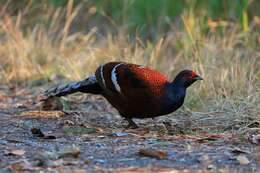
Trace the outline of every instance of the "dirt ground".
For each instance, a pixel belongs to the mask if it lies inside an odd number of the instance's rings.
[[[143,120],[135,120],[140,127],[139,129],[125,129],[126,123],[118,114],[102,97],[86,95],[73,96],[67,100],[62,100],[61,103],[51,103],[55,105],[46,105],[49,109],[63,107],[63,111],[39,111],[43,106],[39,104],[37,95],[41,92],[41,88],[34,87],[29,89],[17,87],[0,86],[0,172],[6,173],[11,172],[73,172],[77,173],[86,172],[242,172],[260,172],[260,147],[258,142],[253,143],[230,130],[223,133],[214,132],[210,133],[194,128],[192,123],[187,116],[182,115],[179,111],[173,115],[161,117],[154,120],[147,119]]]

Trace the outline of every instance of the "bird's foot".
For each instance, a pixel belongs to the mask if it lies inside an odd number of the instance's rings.
[[[131,119],[126,119],[128,122],[128,126],[127,124],[126,129],[137,129],[138,127],[138,125]]]

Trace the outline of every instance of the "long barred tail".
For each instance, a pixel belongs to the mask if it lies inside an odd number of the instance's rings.
[[[92,76],[86,79],[78,82],[73,82],[68,84],[60,85],[53,87],[50,88],[45,91],[43,95],[44,95],[44,98],[41,100],[46,100],[52,97],[59,97],[71,94],[77,92],[89,93],[94,94],[101,94],[102,90],[100,86],[95,77],[96,76]]]

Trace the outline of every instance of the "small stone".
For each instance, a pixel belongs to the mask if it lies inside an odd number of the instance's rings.
[[[129,135],[128,133],[124,132],[115,132],[117,133],[112,133],[112,136],[119,137],[125,137]]]
[[[60,151],[59,154],[59,158],[70,157],[74,157],[75,158],[79,157],[79,156],[81,152],[81,150],[77,147],[71,147],[73,148],[68,148]]]
[[[138,153],[140,156],[147,157],[155,158],[160,159],[166,159],[168,155],[168,153],[164,151],[151,149],[140,149]]]
[[[249,160],[246,156],[240,155],[236,157],[237,161],[241,164],[239,165],[247,165],[251,162]]]
[[[207,169],[216,169],[216,166],[211,164],[207,166]]]
[[[25,151],[24,150],[16,149],[12,149],[14,150],[7,151],[6,150],[5,155],[12,155],[17,156],[21,156],[25,154]]]

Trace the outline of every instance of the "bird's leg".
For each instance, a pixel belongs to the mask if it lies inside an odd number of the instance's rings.
[[[127,129],[130,128],[134,129],[138,128],[137,124],[130,118],[126,118],[126,119],[128,122],[129,123],[126,127]]]
[[[155,123],[156,119],[154,116],[152,119]]]
[[[152,119],[155,129],[159,130],[159,125],[158,127],[156,120],[157,120],[154,116]]]

